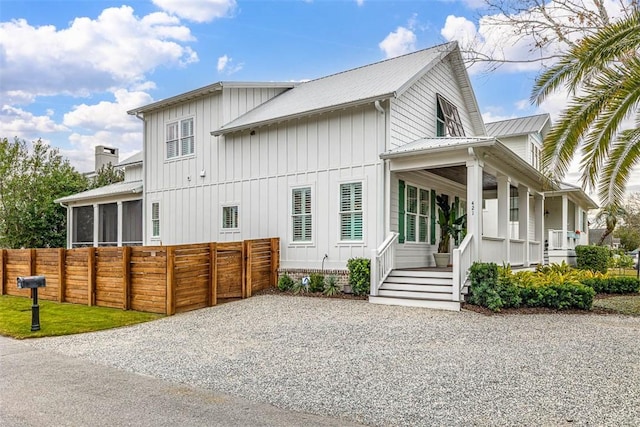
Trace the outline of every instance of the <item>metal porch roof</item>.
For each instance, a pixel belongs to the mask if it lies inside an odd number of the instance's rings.
[[[142,193],[143,187],[142,181],[133,181],[129,182],[121,182],[90,190],[60,198],[54,201],[57,203],[65,203],[89,200],[113,196]]]

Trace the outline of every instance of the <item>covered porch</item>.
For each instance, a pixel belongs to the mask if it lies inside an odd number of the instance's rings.
[[[440,301],[436,305],[419,304],[438,308],[459,309],[468,282],[468,268],[476,261],[492,262],[526,268],[543,262],[544,250],[544,186],[546,182],[540,173],[497,140],[481,138],[433,138],[418,141],[388,152],[381,156],[387,163],[389,195],[388,210],[387,239],[372,253],[371,295],[375,302],[384,303],[379,297],[387,295],[403,305],[417,305],[406,300],[419,297],[419,289],[429,290],[422,296]],[[466,230],[458,241],[451,239],[449,250],[451,271],[421,280],[404,280],[411,283],[407,293],[403,292],[397,278],[400,272],[407,279],[415,269],[435,266],[432,253],[437,252],[440,237],[435,200],[436,195],[447,195],[461,215],[466,215]],[[418,221],[409,218],[415,210],[407,201],[414,200],[406,189],[416,187],[418,196]],[[406,226],[416,223],[416,232]],[[392,293],[385,292],[388,287],[394,288]]]

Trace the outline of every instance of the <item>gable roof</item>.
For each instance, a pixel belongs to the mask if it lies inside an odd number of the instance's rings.
[[[313,114],[321,113],[399,96],[427,71],[453,51],[458,51],[457,42],[450,42],[426,49],[299,84],[298,86],[279,95],[243,115],[215,130],[210,134],[217,136],[252,127],[260,126]],[[464,70],[461,59],[460,64]]]
[[[120,167],[125,166],[129,166],[135,164],[144,162],[143,161],[143,152],[141,151],[137,153],[118,163],[119,168]]]
[[[136,115],[140,113],[145,113],[157,110],[186,101],[190,100],[222,90],[224,88],[276,88],[289,89],[294,87],[299,83],[291,82],[218,82],[194,90],[171,97],[127,111],[128,115]]]
[[[550,115],[546,113],[544,114],[522,117],[487,123],[485,124],[487,132],[489,135],[497,137],[506,137],[523,135],[531,133],[539,133],[544,136],[551,124]]]

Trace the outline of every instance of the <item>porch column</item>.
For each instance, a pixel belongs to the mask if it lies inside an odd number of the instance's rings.
[[[122,201],[118,201],[117,204],[117,246],[120,247],[124,245],[122,245],[123,227],[123,206]]]
[[[567,251],[568,247],[567,243],[568,237],[568,198],[566,194],[563,194],[562,197],[562,249]]]
[[[472,235],[472,252],[471,256],[473,261],[482,261],[482,256],[481,252],[482,232],[483,177],[483,169],[484,163],[476,158],[466,161],[467,173],[467,232]]]
[[[545,236],[544,232],[545,228],[544,223],[544,194],[536,194],[534,203],[535,203],[534,209],[535,213],[535,224],[534,239],[540,243],[539,250],[538,259],[540,264],[544,264],[544,244]]]
[[[73,242],[74,226],[74,220],[73,207],[71,206],[67,206],[67,249],[71,249],[72,247]]]
[[[502,258],[504,262],[510,263],[511,259],[510,254],[510,192],[511,182],[509,177],[505,175],[499,174],[497,176],[497,188],[498,210],[498,237],[504,238],[503,245],[503,249]]]
[[[94,204],[93,207],[94,212],[93,231],[93,245],[94,247],[98,247],[99,239],[99,206],[98,204]]]
[[[529,188],[520,184],[518,187],[518,205],[519,239],[524,241],[523,266],[527,268],[530,264],[529,245],[530,236],[529,238],[530,198]]]

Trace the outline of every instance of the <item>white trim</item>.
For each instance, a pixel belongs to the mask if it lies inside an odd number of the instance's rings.
[[[315,247],[315,243],[317,234],[317,218],[316,199],[317,195],[316,190],[316,182],[310,182],[301,184],[289,185],[287,198],[288,204],[288,218],[287,222],[288,232],[287,231],[288,239],[288,247]],[[310,188],[311,196],[311,240],[307,241],[293,241],[293,224],[292,220],[293,216],[293,202],[292,204],[293,191],[297,189],[303,189],[306,188]]]
[[[358,177],[345,178],[335,181],[337,202],[336,223],[337,225],[336,230],[337,234],[336,239],[336,246],[366,246],[367,234],[367,222],[366,218],[367,212],[365,208],[367,205],[367,182],[366,177],[362,176]],[[358,240],[345,240],[341,239],[341,186],[345,184],[357,183],[359,182],[362,186],[362,239]]]
[[[240,232],[241,213],[240,202],[225,202],[220,204],[220,220],[218,225],[220,234],[235,233]],[[231,208],[235,207],[237,211],[236,214],[236,218],[237,222],[236,227],[230,228],[224,228],[224,208]]]
[[[162,204],[159,199],[155,199],[150,201],[150,220],[149,222],[151,230],[150,236],[150,241],[157,241],[161,240],[162,230],[162,217],[163,219]],[[158,219],[157,217],[158,225],[158,233],[156,236],[154,233],[154,228],[153,207],[154,203],[158,205]]]

